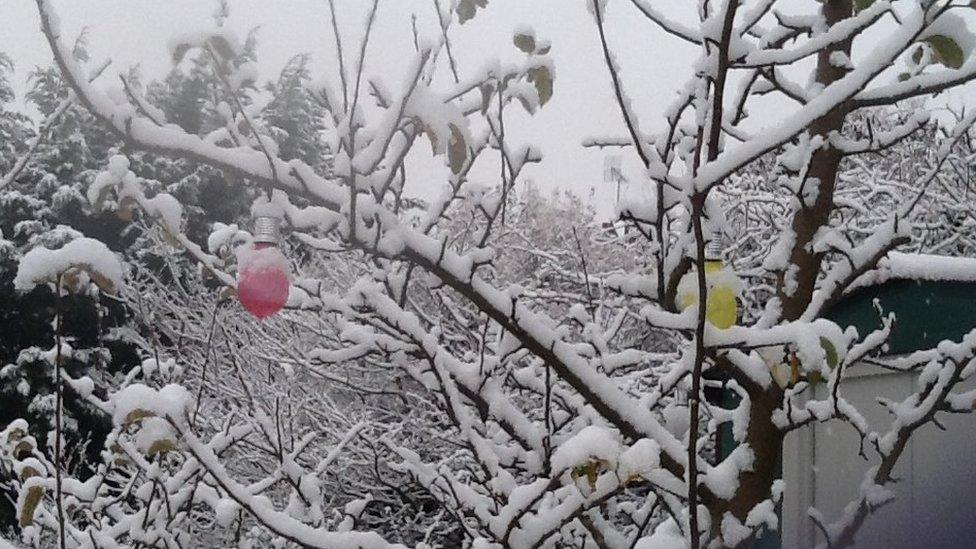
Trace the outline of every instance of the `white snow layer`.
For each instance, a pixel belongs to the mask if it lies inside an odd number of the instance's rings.
[[[92,276],[100,276],[110,283],[113,289],[120,287],[123,280],[123,270],[121,262],[102,242],[89,238],[81,238],[67,243],[60,249],[52,250],[42,246],[33,249],[23,256],[19,263],[17,274],[14,280],[15,290],[28,291],[40,284],[55,281],[58,276],[73,268],[84,270]]]

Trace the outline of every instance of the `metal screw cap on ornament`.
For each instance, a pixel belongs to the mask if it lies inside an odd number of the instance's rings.
[[[238,298],[244,308],[255,317],[262,320],[279,312],[287,302],[290,285],[287,260],[278,247],[279,218],[262,215],[254,220],[254,243],[238,250],[238,285],[237,292]]]

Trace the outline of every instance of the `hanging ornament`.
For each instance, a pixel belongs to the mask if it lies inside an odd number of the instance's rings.
[[[278,247],[280,218],[269,216],[255,217],[254,226],[254,239],[252,244],[243,246],[237,252],[238,259],[237,296],[243,307],[256,318],[262,320],[279,312],[287,302],[290,285],[287,260]]]
[[[721,329],[726,329],[734,325],[738,318],[738,299],[741,293],[741,281],[733,271],[726,268],[721,258],[721,246],[720,241],[716,238],[707,243],[704,267],[707,290],[706,313],[706,320],[715,327]],[[682,311],[698,303],[698,281],[696,273],[687,273],[679,282],[677,299],[678,305]]]

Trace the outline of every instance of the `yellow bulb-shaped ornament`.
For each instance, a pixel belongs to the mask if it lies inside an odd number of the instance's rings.
[[[727,329],[735,325],[738,318],[738,299],[741,289],[741,283],[735,273],[725,268],[721,260],[705,260],[705,270],[707,289],[706,314],[706,320],[715,327],[721,329]],[[698,291],[697,274],[689,273],[684,276],[680,282],[678,289],[678,304],[683,311],[699,302]]]
[[[726,329],[736,324],[738,316],[738,278],[733,274],[725,270],[721,261],[707,261],[705,265],[706,279],[710,273],[716,276],[716,284],[710,287],[707,294],[706,311],[706,318],[711,324],[720,329]],[[730,280],[724,280],[730,277],[722,276],[724,274],[732,275]]]

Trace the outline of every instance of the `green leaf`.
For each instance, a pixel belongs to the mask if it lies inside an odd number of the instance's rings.
[[[522,51],[529,54],[535,53],[536,47],[536,41],[533,35],[526,33],[516,33],[513,38],[514,45]]]
[[[481,94],[482,98],[481,107],[481,113],[486,114],[490,105],[492,97],[494,93],[495,89],[494,85],[491,83],[485,83],[479,87]]]
[[[459,18],[459,22],[463,24],[472,19],[477,13],[478,8],[486,8],[488,0],[460,0],[456,9]]]
[[[912,58],[913,62],[917,65],[921,62],[923,56],[924,50],[923,46],[919,46],[915,48],[912,54]]]
[[[948,67],[956,69],[960,68],[963,64],[965,55],[963,51],[956,41],[951,38],[944,35],[933,35],[924,40],[932,47],[934,56],[937,61]]]
[[[808,374],[807,379],[808,382],[811,386],[815,387],[822,383],[823,383],[823,376],[819,371],[815,371]]]
[[[19,524],[21,528],[25,528],[33,524],[35,512],[44,495],[44,487],[40,484],[31,483],[23,492],[20,508]]]
[[[571,473],[571,478],[575,481],[586,476],[587,474],[587,465],[577,465],[572,468]]]
[[[235,59],[237,56],[236,52],[226,37],[219,35],[214,35],[209,37],[208,41],[211,47],[219,57],[221,60],[228,60]]]
[[[428,126],[420,121],[421,129],[420,133],[426,134],[431,144],[432,154],[436,155],[438,154],[439,144],[437,133]]]
[[[185,43],[181,43],[172,49],[172,62],[175,64],[179,64],[185,56],[187,52],[191,49],[190,45]]]
[[[591,490],[595,490],[598,477],[598,471],[597,469],[598,463],[594,462],[591,462],[588,467],[587,472],[587,480],[589,484]]]
[[[534,84],[538,93],[540,106],[544,106],[551,98],[553,94],[553,77],[548,67],[542,66],[529,69],[528,74],[528,80]]]
[[[468,148],[462,132],[455,126],[451,124],[451,135],[448,145],[448,156],[449,164],[453,174],[458,175],[463,169],[468,157]]]
[[[832,369],[836,368],[839,362],[839,356],[835,346],[827,337],[820,337],[820,344],[825,353],[827,364]]]

